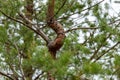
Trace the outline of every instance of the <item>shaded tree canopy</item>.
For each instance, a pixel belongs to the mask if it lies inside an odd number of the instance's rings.
[[[113,1],[97,0],[4,0],[6,1],[0,0],[0,78],[4,80],[87,80],[85,79],[92,80],[105,79],[109,80],[120,79],[120,22],[120,18],[119,13],[115,12],[112,7]]]

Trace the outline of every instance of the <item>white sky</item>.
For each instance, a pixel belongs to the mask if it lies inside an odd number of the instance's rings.
[[[120,1],[120,0],[111,0],[110,7],[111,5],[112,8],[110,12],[112,16],[113,14],[115,16],[116,14],[117,16],[120,11],[120,3],[115,3],[115,1]],[[106,0],[104,1],[109,2],[110,0]]]

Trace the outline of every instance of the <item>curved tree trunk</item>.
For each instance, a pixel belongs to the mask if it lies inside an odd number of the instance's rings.
[[[48,5],[47,18],[47,25],[51,28],[56,32],[57,36],[54,40],[49,42],[48,44],[48,48],[50,53],[55,60],[56,57],[56,53],[62,46],[64,41],[63,41],[65,37],[63,26],[58,22],[56,21],[54,17],[55,15],[54,14],[54,10],[55,0],[49,0]]]
[[[47,44],[50,53],[54,60],[55,58],[56,60],[56,53],[62,46],[64,41],[63,41],[65,37],[63,26],[58,22],[56,21],[54,17],[55,17],[54,12],[55,0],[49,0],[48,3],[47,19],[47,24],[50,28],[54,30],[57,35],[57,37],[53,40],[48,43],[48,46]],[[51,72],[49,72],[47,73],[48,79],[49,80],[55,80],[55,77],[51,75]]]

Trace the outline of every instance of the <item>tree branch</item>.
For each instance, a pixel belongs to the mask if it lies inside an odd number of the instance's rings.
[[[98,5],[104,1],[104,0],[101,1],[85,9],[81,10],[81,12],[82,12],[91,8],[97,5]],[[75,12],[78,13],[80,12]]]
[[[58,18],[61,19],[66,19],[68,17],[73,15],[87,10],[92,8],[97,5],[98,5],[104,1],[104,0],[101,1],[89,7],[84,9],[79,12],[74,12],[76,13],[70,14],[69,16]]]
[[[97,50],[95,50],[93,54],[90,58],[91,61],[96,55],[97,55],[99,51],[103,46],[103,45],[106,41],[111,35],[110,33],[106,38],[105,38],[103,43],[99,45],[98,46]]]
[[[87,27],[85,28],[75,28],[67,30],[64,32],[67,33],[75,30],[84,29],[99,29],[99,27]]]
[[[84,29],[99,29],[99,27],[87,27],[85,28],[75,28],[67,30],[64,32],[67,33],[75,30]],[[107,24],[109,24],[109,25],[113,24],[118,21],[120,21],[120,19],[116,19],[118,20],[113,21]]]
[[[22,79],[25,80],[25,77],[22,66],[22,61],[21,56],[22,56],[20,52],[20,50],[17,45],[18,44],[14,43],[13,46],[17,51],[19,56],[18,60],[19,64],[18,66],[22,76]]]
[[[94,35],[95,31],[94,29],[92,33],[90,33],[90,36],[80,45],[82,45],[86,44],[88,40],[90,40],[93,35]]]
[[[120,42],[118,42],[110,48],[98,57],[96,59],[94,62],[96,62],[98,60],[107,53],[111,50],[115,48],[119,43],[120,45]]]
[[[0,71],[0,75],[2,75],[10,79],[11,80],[15,80],[13,78],[4,73]]]
[[[0,9],[0,13],[1,13],[6,17],[9,19],[13,20],[13,21],[17,22],[26,26],[26,24],[19,20],[12,17],[11,17],[5,13],[1,10]]]
[[[115,20],[109,23],[109,25],[113,24],[119,21],[120,21],[120,19],[116,19],[118,20]]]
[[[37,34],[41,36],[46,42],[47,43],[49,43],[50,40],[49,39],[44,33],[44,32],[40,30],[38,31],[34,29],[29,25],[19,20],[9,16],[10,15],[5,14],[1,9],[0,11],[3,15],[9,19],[10,19],[21,24],[22,24],[28,28],[33,31]],[[33,23],[29,21],[26,17],[22,17],[31,24],[33,25]],[[35,25],[34,24],[34,26],[35,26]]]
[[[55,17],[60,11],[64,6],[67,1],[68,0],[64,0],[64,2],[63,3],[54,16]]]
[[[46,42],[47,43],[49,43],[50,39],[46,36],[44,32],[41,30],[38,31],[29,26],[32,30],[41,36]],[[33,25],[34,23],[28,19],[21,13],[18,14],[27,22],[31,24],[35,27],[37,27],[37,25]]]

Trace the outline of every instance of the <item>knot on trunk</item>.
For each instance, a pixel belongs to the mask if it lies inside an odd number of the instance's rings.
[[[49,28],[50,27],[56,32],[57,36],[54,40],[49,42],[48,45],[49,52],[51,53],[53,57],[56,57],[56,53],[62,46],[64,42],[65,35],[64,30],[62,25],[56,21],[53,22],[48,24]]]

